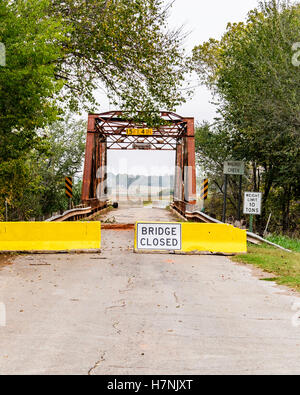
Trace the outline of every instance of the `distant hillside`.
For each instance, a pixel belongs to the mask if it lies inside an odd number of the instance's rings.
[[[118,185],[125,188],[130,185],[134,182],[138,185],[143,186],[148,186],[149,178],[150,177],[142,175],[138,176],[124,174],[120,174],[108,173],[108,185]],[[160,177],[162,180],[162,184],[161,184],[163,188],[169,188],[174,186],[174,175],[166,175],[164,176],[151,176],[151,186],[155,187],[159,187],[160,183]]]

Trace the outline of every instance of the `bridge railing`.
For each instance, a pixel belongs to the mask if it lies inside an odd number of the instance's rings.
[[[93,203],[89,206],[80,205],[72,209],[68,210],[61,214],[53,216],[45,221],[47,222],[51,222],[72,221],[76,221],[80,220],[84,218],[88,218],[94,214],[96,214],[102,210],[106,209],[108,207],[108,203],[106,202],[90,202]]]

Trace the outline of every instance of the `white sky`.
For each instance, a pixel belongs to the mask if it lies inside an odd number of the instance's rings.
[[[184,24],[184,31],[190,33],[184,44],[187,51],[190,52],[193,47],[207,41],[210,37],[219,39],[225,31],[228,22],[237,22],[245,20],[248,12],[257,6],[258,0],[175,0],[170,15],[169,23],[170,27],[179,27]],[[170,152],[146,151],[109,151],[108,156],[108,161],[109,171],[113,170],[123,172],[146,174],[159,174],[158,167],[164,168],[164,174],[170,167],[170,172],[173,173],[174,161],[174,154]],[[183,116],[190,116],[195,118],[196,122],[205,120],[212,121],[215,115],[215,107],[210,103],[211,99],[210,93],[206,88],[198,86],[192,99],[177,109],[177,113]],[[98,99],[102,105],[98,112],[110,110],[108,102],[104,94],[99,92]],[[195,80],[193,85],[198,85],[195,75]],[[139,167],[145,168],[139,171]],[[167,4],[170,0],[165,0]]]

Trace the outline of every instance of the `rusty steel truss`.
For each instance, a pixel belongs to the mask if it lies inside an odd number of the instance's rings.
[[[111,111],[100,114],[89,114],[86,147],[82,192],[82,201],[90,205],[96,205],[101,195],[101,200],[105,199],[107,192],[106,188],[107,150],[132,150],[136,149],[170,151],[171,150],[176,151],[174,202],[175,206],[180,212],[184,213],[187,205],[192,206],[196,204],[196,186],[195,153],[194,118],[184,118],[172,112],[163,112],[159,115],[165,121],[162,126],[151,128],[151,134],[147,135],[129,135],[128,130],[140,130],[149,129],[145,123],[137,123],[129,117],[128,113],[120,111]]]

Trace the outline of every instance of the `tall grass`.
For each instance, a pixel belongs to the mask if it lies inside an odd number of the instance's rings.
[[[283,247],[291,250],[296,252],[300,252],[300,239],[290,238],[286,236],[280,235],[271,235],[273,236],[268,236],[266,239]]]
[[[248,254],[240,255],[231,258],[233,261],[251,264],[262,269],[265,272],[274,274],[274,278],[268,280],[276,281],[278,284],[289,286],[296,290],[300,291],[300,252],[287,252],[268,246],[250,246],[248,249]],[[281,240],[277,238],[271,240],[277,243]],[[283,245],[287,247],[291,248],[291,243]]]

